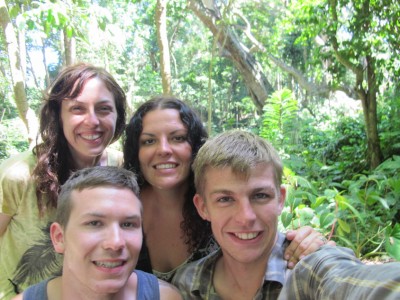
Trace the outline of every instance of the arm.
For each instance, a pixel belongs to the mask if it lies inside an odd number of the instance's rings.
[[[7,228],[9,223],[10,223],[12,217],[8,215],[1,213],[0,214],[0,238],[3,235]]]
[[[400,299],[400,263],[396,262],[377,265],[364,265],[355,257],[353,252],[349,248],[324,246],[324,247],[301,260],[296,266],[287,280],[278,299],[294,299],[298,300],[325,299],[361,299],[368,300],[383,299],[387,300],[392,299]]]
[[[332,246],[337,244],[333,241],[328,241],[324,238],[322,234],[316,231],[309,226],[305,226],[295,230],[291,230],[286,233],[286,238],[291,241],[290,245],[286,248],[284,257],[288,262],[288,268],[292,269],[297,263],[301,259],[305,256],[309,254],[314,252],[322,246],[328,244]]]
[[[23,300],[23,293],[21,293],[12,298],[12,300]]]
[[[160,295],[160,300],[181,300],[183,299],[178,289],[174,286],[164,281],[160,280],[157,281],[159,281]]]

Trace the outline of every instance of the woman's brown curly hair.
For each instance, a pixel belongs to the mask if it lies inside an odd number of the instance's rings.
[[[136,111],[128,123],[123,141],[124,163],[125,168],[134,172],[137,174],[139,183],[141,188],[149,183],[146,181],[140,168],[139,153],[139,139],[143,129],[143,119],[148,112],[158,109],[174,109],[178,111],[182,122],[188,130],[188,141],[191,147],[192,153],[192,162],[198,151],[208,137],[207,133],[200,118],[191,107],[181,100],[173,96],[157,96],[143,103]],[[181,227],[185,235],[185,241],[191,251],[195,250],[206,240],[208,241],[212,234],[209,222],[203,220],[199,215],[193,203],[193,197],[195,194],[193,171],[191,170],[188,178],[189,188],[186,194],[183,210],[183,215],[184,219],[182,222]]]
[[[84,63],[80,63],[65,68],[59,73],[47,91],[44,97],[44,102],[40,114],[40,124],[39,133],[42,141],[33,149],[33,153],[37,158],[37,164],[33,171],[33,178],[36,184],[36,192],[38,205],[40,214],[43,215],[47,207],[56,207],[58,194],[61,186],[67,179],[72,171],[74,171],[73,163],[67,140],[64,135],[60,117],[61,111],[61,103],[65,100],[71,100],[77,98],[82,91],[87,81],[93,78],[97,78],[103,81],[109,91],[113,94],[117,113],[116,127],[112,142],[116,141],[121,135],[125,129],[126,97],[124,92],[112,76],[105,69]],[[40,139],[38,134],[37,141]]]

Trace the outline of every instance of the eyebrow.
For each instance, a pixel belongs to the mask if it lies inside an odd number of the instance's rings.
[[[252,193],[263,192],[261,191],[271,192],[275,192],[275,187],[271,186],[267,185],[269,186],[259,187],[255,188],[251,190]],[[210,195],[219,194],[226,194],[231,195],[236,193],[232,191],[227,189],[221,188],[222,189],[217,189],[212,191],[210,194]]]
[[[186,134],[188,133],[188,130],[185,128],[181,128],[174,130],[168,133],[170,135],[178,133],[181,131]],[[141,135],[145,135],[153,137],[154,136],[155,136],[157,135],[152,133],[146,132],[143,131],[141,134]]]
[[[103,213],[95,212],[90,212],[83,215],[85,217],[89,217],[106,218],[107,216],[107,215]],[[141,219],[141,215],[137,214],[133,214],[135,215],[129,215],[124,217],[124,220],[139,220]]]
[[[69,99],[67,102],[68,104],[73,105],[73,103],[87,104],[86,103],[85,101],[81,101],[76,98],[74,99]],[[110,98],[104,98],[100,99],[98,102],[94,103],[97,104],[101,103],[99,104],[105,103],[114,102],[114,100]]]

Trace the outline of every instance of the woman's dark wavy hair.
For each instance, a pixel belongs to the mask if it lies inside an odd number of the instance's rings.
[[[36,192],[39,210],[42,216],[47,207],[56,207],[58,194],[61,186],[69,177],[71,171],[75,171],[67,140],[64,135],[61,120],[61,103],[65,100],[72,100],[78,97],[82,91],[87,81],[94,78],[100,79],[114,96],[117,115],[116,127],[112,142],[116,141],[124,132],[126,119],[126,97],[124,92],[112,76],[105,69],[84,63],[80,63],[64,68],[57,76],[48,89],[44,96],[43,103],[40,114],[40,124],[39,133],[42,141],[39,144],[39,134],[37,137],[37,145],[33,150],[33,154],[37,156],[38,161],[33,171],[33,177],[36,183]]]
[[[192,163],[198,151],[207,139],[208,135],[198,115],[189,106],[179,99],[171,96],[157,96],[143,103],[136,111],[130,120],[127,126],[123,145],[124,161],[124,167],[138,175],[138,180],[140,187],[146,186],[148,183],[145,179],[140,169],[139,154],[139,139],[143,129],[143,118],[149,112],[158,109],[174,109],[179,112],[181,120],[188,130],[188,134],[187,138],[192,150]],[[202,219],[199,215],[193,203],[193,197],[195,194],[193,171],[190,169],[189,182],[189,188],[185,197],[186,198],[183,210],[183,215],[184,219],[181,225],[185,235],[185,242],[189,245],[190,251],[196,250],[205,240],[210,238],[211,232],[210,224]]]

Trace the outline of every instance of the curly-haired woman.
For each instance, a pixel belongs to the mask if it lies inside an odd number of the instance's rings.
[[[143,205],[143,223],[144,239],[141,254],[138,262],[137,269],[152,273],[161,279],[171,281],[177,270],[189,262],[197,260],[211,253],[219,247],[213,238],[209,222],[203,220],[198,214],[193,202],[193,197],[196,193],[194,185],[193,172],[191,168],[195,156],[208,137],[202,122],[195,112],[181,100],[171,96],[159,96],[151,99],[140,106],[133,115],[127,127],[123,150],[124,154],[124,167],[135,172],[138,176],[141,192],[140,198]],[[320,240],[321,234],[308,227],[304,227],[296,231],[291,232],[286,236],[292,241],[286,252],[292,263],[297,261],[300,256],[314,251],[325,242]]]
[[[117,140],[125,129],[126,96],[124,92],[111,75],[104,69],[83,63],[64,68],[57,76],[49,88],[44,100],[40,115],[40,127],[39,131],[41,140],[33,149],[10,158],[2,163],[0,170],[0,299],[8,299],[29,285],[37,282],[46,277],[47,273],[34,257],[52,255],[52,253],[35,253],[35,241],[41,239],[43,230],[49,222],[53,220],[60,186],[64,183],[72,172],[90,166],[122,165],[122,154],[117,151],[108,149],[109,144]],[[22,274],[20,270],[29,265],[29,272]],[[29,247],[31,252],[21,260],[24,253]]]

